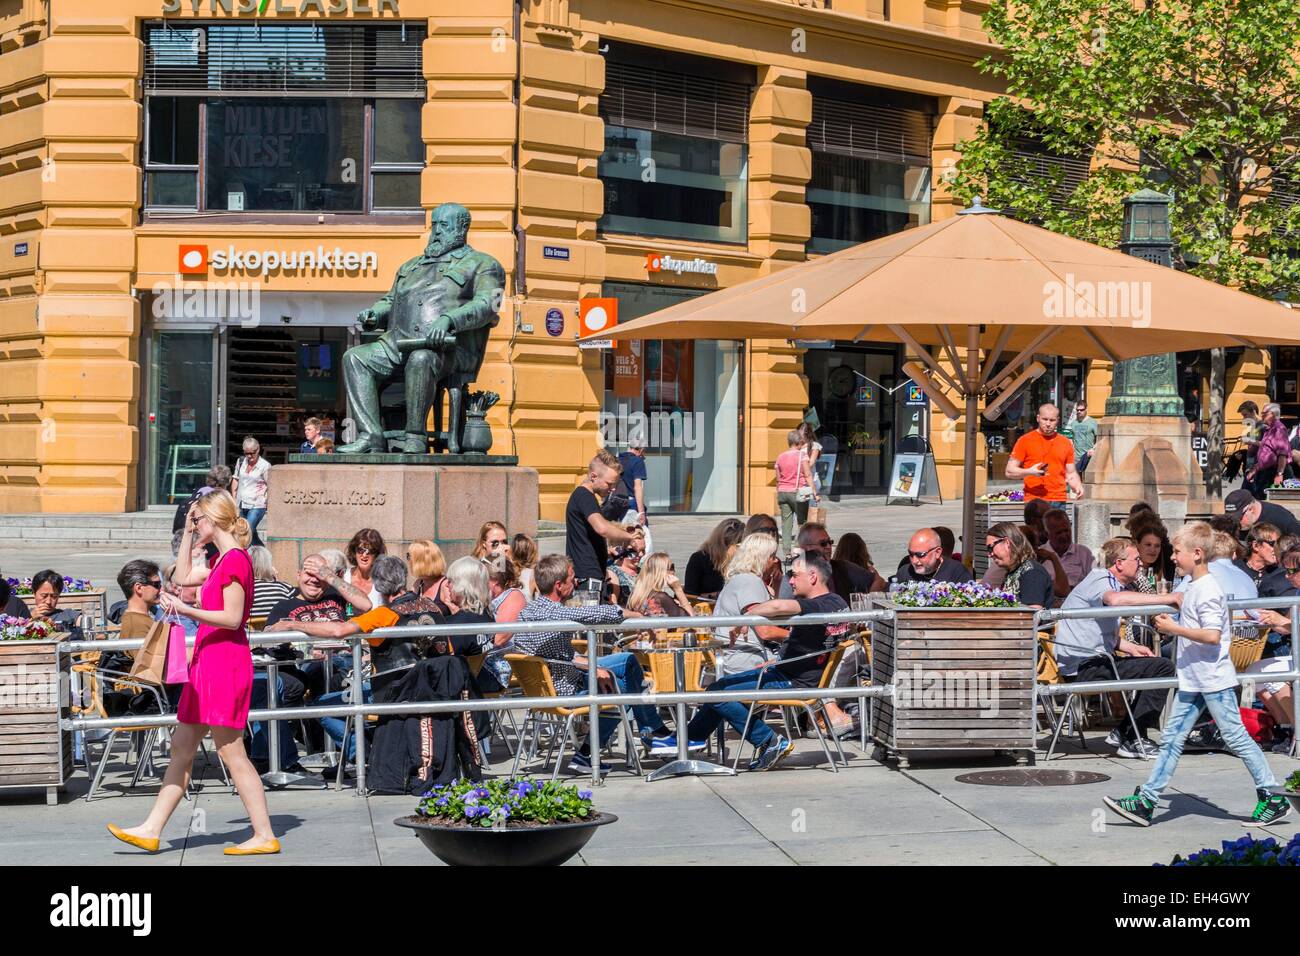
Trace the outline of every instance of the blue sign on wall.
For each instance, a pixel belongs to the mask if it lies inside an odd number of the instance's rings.
[[[570,250],[565,247],[547,245],[543,247],[543,258],[567,261],[570,259]]]
[[[564,329],[564,318],[561,309],[552,308],[547,311],[545,319],[545,325],[547,333],[553,337],[557,337],[561,335]]]

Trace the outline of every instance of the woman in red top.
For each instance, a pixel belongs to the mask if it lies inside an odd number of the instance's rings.
[[[253,571],[246,549],[252,534],[230,494],[218,490],[198,499],[190,509],[179,548],[175,578],[181,585],[200,586],[199,607],[191,607],[164,593],[162,601],[165,610],[194,619],[199,625],[192,662],[177,712],[178,723],[171,740],[171,759],[160,791],[145,823],[127,830],[109,823],[108,829],[117,839],[151,852],[158,851],[161,832],[184,794],[196,749],[209,730],[253,825],[253,838],[236,847],[226,847],[227,855],[276,854],[281,848],[271,828],[263,785],[242,744],[249,710],[253,671],[246,629],[253,592]],[[191,548],[211,542],[220,554],[208,569],[190,567]]]

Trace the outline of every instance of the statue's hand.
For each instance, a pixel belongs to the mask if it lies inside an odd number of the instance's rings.
[[[373,309],[367,309],[360,312],[357,316],[364,330],[370,330],[374,329],[377,323],[378,319]]]
[[[427,334],[427,339],[431,348],[440,349],[444,346],[446,338],[452,333],[451,322],[445,315],[439,317],[430,328]]]

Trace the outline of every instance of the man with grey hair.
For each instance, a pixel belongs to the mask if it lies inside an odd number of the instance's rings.
[[[1281,418],[1281,407],[1276,403],[1268,403],[1262,409],[1262,433],[1256,452],[1255,467],[1248,472],[1243,483],[1243,489],[1248,489],[1257,498],[1262,498],[1267,487],[1281,485],[1288,465],[1291,459],[1291,448],[1287,429]]]

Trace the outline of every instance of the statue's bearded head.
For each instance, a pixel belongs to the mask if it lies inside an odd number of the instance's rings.
[[[459,204],[445,203],[433,210],[430,220],[431,230],[430,236],[425,253],[436,258],[465,245],[470,223],[470,215],[467,209]]]

